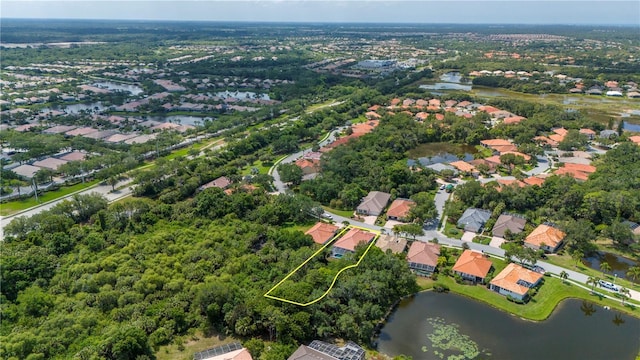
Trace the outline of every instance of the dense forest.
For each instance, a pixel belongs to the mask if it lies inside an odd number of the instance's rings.
[[[310,203],[284,194],[273,198],[258,190],[253,193],[238,191],[229,196],[218,189],[207,189],[194,198],[170,206],[152,200],[134,199],[107,207],[101,198],[79,196],[33,218],[12,224],[6,231],[10,236],[1,244],[3,256],[2,320],[0,353],[3,358],[14,359],[63,358],[77,357],[82,359],[103,358],[111,359],[152,358],[153,349],[194,328],[236,336],[248,340],[254,337],[252,350],[260,349],[263,340],[275,340],[285,345],[317,338],[342,337],[368,343],[374,327],[390,305],[400,297],[416,291],[415,279],[403,259],[372,249],[359,267],[343,274],[333,291],[320,303],[304,308],[285,304],[263,297],[264,293],[313,252],[315,244],[301,232],[288,229],[282,225],[308,222],[302,210]],[[283,354],[273,354],[266,359],[282,359]],[[292,284],[303,288],[312,285]]]

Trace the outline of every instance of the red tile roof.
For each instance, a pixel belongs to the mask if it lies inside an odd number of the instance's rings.
[[[562,241],[566,235],[565,233],[558,229],[548,225],[542,224],[532,231],[525,239],[525,244],[529,244],[538,247],[540,247],[543,243],[548,246],[554,248],[558,246]]]
[[[419,241],[414,241],[411,246],[408,252],[407,256],[407,260],[414,263],[427,265],[433,267],[437,266],[438,259],[440,252],[440,245],[432,243],[428,243]]]
[[[501,288],[520,295],[525,295],[528,291],[530,287],[520,285],[519,281],[521,280],[531,284],[537,283],[543,276],[542,274],[526,269],[518,264],[510,263],[489,283]]]
[[[334,236],[339,227],[334,225],[322,222],[318,222],[311,228],[304,233],[310,235],[316,243],[320,244],[324,244]]]
[[[529,185],[535,185],[542,186],[543,182],[544,184],[545,179],[533,176],[531,177],[529,177],[523,180],[523,182]]]
[[[640,136],[636,135],[637,136],[633,136],[629,137],[629,140],[635,143],[640,145]]]
[[[391,204],[387,212],[387,217],[395,217],[399,219],[407,218],[412,207],[415,206],[415,202],[411,200],[405,199],[395,199]]]
[[[470,250],[465,250],[456,262],[452,269],[452,270],[477,277],[482,278],[486,277],[488,273],[492,266],[491,261],[485,257],[482,253]]]
[[[368,243],[372,241],[375,236],[374,234],[357,228],[352,228],[345,234],[339,239],[335,242],[334,246],[340,248],[345,249],[351,251],[355,251],[356,246],[361,243]]]
[[[472,165],[464,161],[455,161],[448,164],[454,167],[463,172],[473,172],[477,171],[475,167]]]
[[[526,120],[526,118],[521,116],[510,116],[512,117],[508,117],[504,118],[503,123],[506,124],[517,124],[524,120]]]

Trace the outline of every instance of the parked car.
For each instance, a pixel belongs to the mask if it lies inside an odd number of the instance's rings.
[[[599,280],[598,282],[600,286],[609,290],[617,292],[620,289],[616,285],[610,282],[602,280]]]
[[[444,190],[446,186],[444,184],[440,186],[439,190]]]
[[[332,220],[333,218],[334,217],[330,214],[325,212],[322,216],[323,218]]]
[[[545,274],[546,272],[546,271],[543,267],[536,265],[531,268],[532,271],[542,274]]]

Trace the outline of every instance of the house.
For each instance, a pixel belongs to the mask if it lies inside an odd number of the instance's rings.
[[[464,161],[460,160],[459,161],[455,161],[450,163],[449,165],[454,167],[460,171],[460,172],[469,174],[475,177],[479,174],[479,171],[472,165]]]
[[[597,169],[593,166],[584,164],[564,163],[564,165],[556,170],[553,174],[560,175],[568,175],[574,178],[579,181],[586,181],[590,174],[594,173]]]
[[[338,258],[342,258],[345,254],[350,253],[354,253],[356,246],[362,243],[367,244],[373,240],[375,236],[375,234],[359,229],[355,228],[351,228],[350,230],[337,240],[334,244],[332,248],[332,257]]]
[[[310,235],[313,239],[315,243],[319,244],[323,244],[335,236],[336,232],[338,231],[339,227],[332,224],[327,223],[323,222],[319,222],[315,224],[315,225],[305,232],[306,235]]]
[[[26,164],[24,164],[16,167],[12,169],[13,172],[18,175],[28,179],[32,179],[38,171],[42,170],[40,169],[42,168]]]
[[[519,300],[523,300],[527,297],[528,290],[538,285],[543,277],[542,274],[532,271],[514,263],[510,263],[497,275],[490,281],[490,289],[503,295],[512,297]]]
[[[525,238],[524,245],[535,250],[541,249],[547,252],[553,253],[557,251],[562,244],[566,234],[562,231],[550,225],[542,224],[535,229]]]
[[[587,128],[581,128],[579,131],[579,133],[586,136],[589,140],[593,140],[594,139],[596,134],[595,131]]]
[[[302,158],[295,161],[295,165],[301,168],[304,175],[308,175],[310,174],[317,173],[319,170],[319,161],[311,159]]]
[[[640,235],[640,224],[627,220],[626,220],[621,223],[625,225],[626,225],[630,228],[631,232],[635,235]]]
[[[537,176],[533,176],[526,178],[522,181],[525,183],[532,186],[535,185],[540,186],[544,183],[545,179]]]
[[[631,136],[630,135],[629,140],[632,142],[638,145],[640,145],[640,135],[635,135],[637,136]]]
[[[247,349],[242,347],[240,343],[230,343],[213,348],[200,352],[194,354],[193,357],[194,360],[252,360],[252,356]]]
[[[600,138],[603,138],[610,139],[618,136],[618,133],[616,131],[612,130],[602,130],[599,135]]]
[[[387,193],[376,191],[371,191],[363,200],[356,210],[357,214],[377,216],[381,214],[389,201],[391,196],[389,193]]]
[[[477,233],[481,231],[484,225],[489,219],[491,216],[491,212],[487,210],[480,209],[474,208],[467,208],[456,224],[460,228],[464,228],[465,231],[475,232]]]
[[[44,159],[39,161],[35,161],[32,165],[37,167],[44,168],[54,171],[58,171],[59,167],[67,163],[67,161],[50,157]]]
[[[508,151],[517,151],[517,148],[511,141],[502,139],[490,139],[486,140],[479,141],[483,147],[489,148],[496,152],[500,153]]]
[[[222,176],[212,181],[201,186],[197,189],[200,191],[213,187],[219,188],[224,190],[225,189],[232,183],[230,179],[225,176]]]
[[[475,159],[468,162],[468,163],[475,167],[476,169],[481,165],[485,165],[489,167],[488,173],[495,173],[498,164],[488,161],[485,159]]]
[[[390,235],[381,235],[376,242],[375,245],[379,248],[384,252],[388,250],[395,254],[404,252],[407,244],[407,240],[403,238]]]
[[[485,279],[492,267],[492,262],[482,253],[471,250],[465,250],[457,260],[452,269],[453,273],[460,275],[463,279],[475,282],[484,282]]]
[[[81,161],[85,159],[87,155],[87,154],[84,153],[79,151],[73,151],[59,157],[59,159],[66,161]]]
[[[503,124],[508,124],[506,125],[513,124],[518,124],[522,121],[527,119],[526,118],[521,116],[512,116],[508,117],[505,117],[503,120]]]
[[[435,271],[440,253],[440,245],[426,242],[414,241],[409,250],[407,256],[407,260],[411,269],[419,275],[428,276]]]
[[[511,233],[516,234],[521,233],[524,229],[527,220],[519,216],[508,214],[501,214],[498,218],[492,230],[492,235],[503,238],[506,231],[509,230]]]
[[[344,346],[340,347],[332,344],[317,340],[315,340],[307,346],[301,345],[287,360],[364,360],[366,353],[364,349],[358,345],[348,340]]]
[[[399,198],[392,202],[387,211],[387,220],[407,221],[411,208],[415,206],[415,202],[411,200]]]

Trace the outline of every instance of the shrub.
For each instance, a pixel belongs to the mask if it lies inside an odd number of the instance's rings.
[[[433,288],[433,289],[435,292],[442,293],[449,292],[450,288],[446,285],[440,283],[436,283]]]

